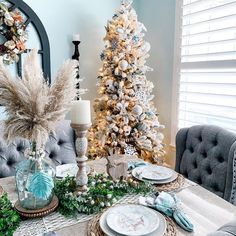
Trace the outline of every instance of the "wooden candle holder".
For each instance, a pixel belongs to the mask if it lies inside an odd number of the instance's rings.
[[[86,135],[88,130],[91,126],[91,124],[73,124],[72,122],[71,127],[75,130],[76,136],[76,146],[77,160],[77,164],[79,168],[76,178],[77,188],[77,192],[86,191],[87,191],[87,187],[88,179],[86,171],[86,162],[88,159],[86,155],[86,154],[88,143]]]

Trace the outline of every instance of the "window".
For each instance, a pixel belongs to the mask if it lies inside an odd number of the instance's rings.
[[[174,74],[173,101],[172,142],[174,141],[177,130],[184,127],[201,124],[210,124],[220,126],[236,133],[236,0],[176,0],[176,34],[175,53]]]

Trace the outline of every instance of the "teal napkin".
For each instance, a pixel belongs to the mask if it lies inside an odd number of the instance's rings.
[[[139,161],[141,162],[129,162],[128,165],[128,170],[131,170],[137,167],[144,166],[148,165],[149,164],[143,161]]]
[[[163,213],[168,216],[173,218],[180,227],[181,227],[185,230],[191,232],[193,231],[194,227],[190,220],[183,211],[180,206],[181,204],[180,200],[179,200],[175,194],[170,194],[165,192],[161,192],[156,198],[146,197],[141,197],[139,198],[139,202],[140,204],[149,206]]]

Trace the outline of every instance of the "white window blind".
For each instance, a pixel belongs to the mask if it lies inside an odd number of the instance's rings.
[[[236,0],[181,0],[180,8],[179,33],[179,53],[177,53],[179,62],[179,67],[177,71],[177,98],[178,104],[176,107],[177,111],[178,129],[181,128],[199,124],[207,124],[218,125],[236,133]]]

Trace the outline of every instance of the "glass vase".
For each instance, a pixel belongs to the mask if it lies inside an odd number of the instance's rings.
[[[44,151],[38,151],[35,147],[31,148],[30,153],[26,153],[26,159],[19,163],[16,169],[16,174],[15,178],[18,197],[21,207],[27,209],[34,210],[42,208],[50,204],[54,194],[53,187],[54,189],[54,181],[56,173],[56,168],[52,161],[47,157],[45,156]]]

